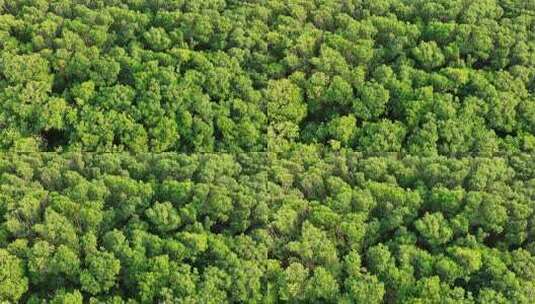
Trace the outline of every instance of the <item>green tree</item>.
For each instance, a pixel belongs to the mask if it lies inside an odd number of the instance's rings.
[[[120,270],[120,261],[114,257],[113,253],[105,252],[96,252],[91,254],[85,258],[84,264],[87,268],[80,273],[80,281],[82,289],[83,290],[91,294],[96,295],[107,291],[116,285],[116,280]]]
[[[28,279],[25,275],[24,265],[21,260],[4,249],[0,249],[0,287],[0,299],[3,301],[18,301],[23,294],[27,292],[29,285]]]

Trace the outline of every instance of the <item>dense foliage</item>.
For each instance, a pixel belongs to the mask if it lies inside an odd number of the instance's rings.
[[[59,304],[214,303],[535,304],[535,1],[527,0],[0,0],[0,303]]]
[[[0,154],[0,301],[33,303],[172,303],[535,303],[535,156],[525,155],[491,158],[400,157],[394,154],[375,157],[352,153],[325,153],[310,148],[283,154],[190,155],[172,154]]]
[[[322,144],[336,149],[344,147],[360,151],[399,152],[424,155],[500,154],[504,151],[535,152],[535,1],[517,0],[193,0],[0,0],[0,148],[17,150],[150,151],[202,152],[215,151],[285,151],[297,142]]]

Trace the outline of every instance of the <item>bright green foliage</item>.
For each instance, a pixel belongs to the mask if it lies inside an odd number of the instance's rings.
[[[426,70],[431,70],[439,67],[444,64],[445,58],[440,49],[435,41],[429,42],[421,42],[418,47],[413,50],[413,54],[418,63]]]
[[[83,302],[83,297],[81,293],[77,290],[73,292],[68,292],[62,291],[60,290],[52,299],[50,302],[52,304],[82,304]]]
[[[11,1],[0,1],[0,150],[34,151],[235,152],[279,152],[293,149],[302,143],[317,144],[336,150],[346,148],[367,152],[398,152],[424,156],[476,154],[486,156],[535,151],[535,32],[533,28],[535,8],[531,1],[400,0],[248,1],[225,0],[119,1]]]
[[[24,264],[19,258],[11,254],[6,249],[0,249],[0,300],[5,301],[11,301],[16,302],[28,289],[28,280],[24,274]]]
[[[426,213],[423,217],[414,222],[415,228],[422,236],[431,246],[438,246],[446,243],[452,239],[453,232],[449,225],[441,213],[434,213],[432,214]]]
[[[533,227],[535,172],[533,154],[519,154],[493,158],[473,157],[458,158],[401,156],[397,155],[368,156],[344,150],[329,152],[303,145],[300,150],[270,154],[91,154],[0,154],[0,258],[1,301],[37,303],[226,303],[518,303],[532,303],[535,284],[535,248]]]
[[[275,150],[285,146],[285,143],[289,140],[293,140],[299,136],[299,124],[306,114],[306,106],[303,100],[302,93],[298,86],[297,86],[290,81],[286,80],[271,81],[268,86],[264,95],[267,101],[270,123],[268,148]]]
[[[164,232],[173,230],[178,228],[180,224],[181,219],[178,213],[169,202],[164,203],[157,203],[151,208],[146,211],[147,216],[155,227],[160,231]]]
[[[85,262],[87,268],[80,273],[80,283],[83,290],[94,295],[107,291],[117,283],[115,281],[120,269],[120,261],[115,258],[112,254],[105,252],[97,252],[86,257]]]
[[[145,1],[91,3],[77,0],[48,3],[44,1],[0,1],[0,98],[3,102],[0,107],[0,148],[27,152],[29,148],[19,142],[32,139],[42,151],[196,151],[200,152],[223,151],[264,151],[267,145],[267,118],[266,103],[262,96],[264,79],[255,76],[253,58],[262,55],[263,45],[253,53],[256,38],[238,31],[255,23],[252,11],[244,11],[238,6],[226,1],[212,1],[206,5],[181,1],[156,3]],[[261,27],[255,30],[263,33]]]
[[[535,3],[527,0],[59,0],[0,0],[0,303],[131,304],[160,303],[293,303],[440,304],[535,303]]]

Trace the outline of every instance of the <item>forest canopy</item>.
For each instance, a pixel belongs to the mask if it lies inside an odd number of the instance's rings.
[[[534,304],[535,294],[535,2],[527,0],[0,0],[0,303],[57,304],[209,304],[232,303],[449,304]]]
[[[210,0],[196,1],[174,0],[159,1],[147,0],[0,0],[0,149],[20,151],[119,151],[232,152],[285,151],[299,143],[320,144],[334,149],[345,148],[367,152],[398,152],[431,156],[476,153],[489,156],[509,151],[535,153],[535,3],[523,0],[343,0]]]
[[[306,149],[282,154],[137,154],[0,154],[0,301],[28,303],[415,303],[533,303],[535,283],[535,156],[529,155],[490,158],[472,157],[461,158],[397,156],[368,157],[358,153],[335,153]]]

